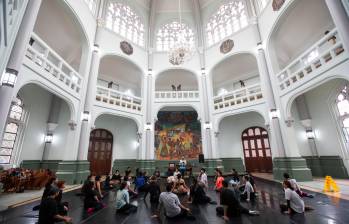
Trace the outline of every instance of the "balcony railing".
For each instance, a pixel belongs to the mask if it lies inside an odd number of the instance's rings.
[[[279,87],[282,92],[297,83],[300,83],[302,79],[311,75],[314,76],[321,69],[326,66],[330,66],[335,64],[335,62],[348,56],[344,49],[342,41],[340,38],[336,29],[334,29],[317,42],[278,74],[277,77],[279,83]]]
[[[155,97],[156,101],[186,101],[199,100],[199,91],[156,91],[155,93]]]
[[[214,97],[214,109],[217,110],[234,107],[244,104],[252,102],[256,102],[258,100],[263,98],[262,92],[261,89],[260,84],[256,84],[247,87],[230,92],[227,93],[223,95]]]
[[[39,66],[45,71],[49,73],[53,79],[57,80],[59,83],[63,84],[68,87],[75,92],[78,93],[80,92],[82,83],[82,77],[62,58],[41,39],[37,35],[33,33],[31,38],[30,43],[27,48],[26,57]]]
[[[96,99],[97,101],[109,104],[114,106],[121,107],[135,111],[136,111],[140,112],[142,108],[141,103],[142,105],[142,99],[138,97],[128,95],[124,93],[111,89],[99,86],[97,88]]]

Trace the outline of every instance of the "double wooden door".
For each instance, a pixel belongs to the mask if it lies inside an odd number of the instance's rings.
[[[104,175],[109,174],[109,173],[111,169],[112,157],[113,135],[108,131],[104,129],[96,129],[90,132],[90,139],[88,153],[88,160],[90,163],[90,170],[93,175]]]
[[[263,128],[259,127],[251,127],[244,130],[242,134],[242,139],[243,149],[245,161],[246,170],[249,172],[259,172],[272,173],[272,159],[270,146],[269,139],[267,131]]]

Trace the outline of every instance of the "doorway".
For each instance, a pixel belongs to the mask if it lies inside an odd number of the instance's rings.
[[[267,131],[261,127],[251,127],[246,129],[242,133],[242,139],[243,149],[245,161],[246,170],[249,172],[253,172],[272,173],[272,159],[269,139]]]
[[[110,170],[111,170],[112,156],[113,137],[112,133],[107,130],[103,129],[96,129],[90,132],[90,139],[88,153],[88,160],[90,163],[90,168],[91,174],[96,175],[104,175],[109,174]]]

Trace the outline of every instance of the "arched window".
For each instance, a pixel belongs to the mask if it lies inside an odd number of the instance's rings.
[[[17,97],[15,103],[14,101],[12,105],[8,116],[8,122],[5,128],[5,130],[0,150],[0,164],[9,164],[11,159],[12,154],[14,149],[18,133],[20,128],[20,124],[22,120],[23,112],[23,104],[21,100]]]
[[[219,7],[216,13],[211,16],[208,22],[205,27],[207,35],[207,41],[209,46],[214,44],[231,35],[235,32],[248,25],[248,16],[246,8],[244,1],[238,0],[234,0]]]
[[[158,31],[156,35],[156,47],[158,51],[168,51],[174,44],[179,38],[183,38],[192,46],[190,47],[194,47],[195,43],[194,38],[194,33],[192,29],[186,24],[182,23],[181,25],[178,21],[173,21],[173,22],[163,25]]]
[[[343,132],[344,135],[347,142],[349,142],[349,90],[348,86],[344,86],[346,87],[343,87],[340,93],[338,94],[336,102],[337,107],[339,114],[341,124]]]
[[[122,36],[128,39],[134,43],[140,46],[144,46],[144,25],[141,21],[140,17],[128,6],[121,3],[114,2],[110,2],[107,9],[106,16],[106,27],[112,30]]]

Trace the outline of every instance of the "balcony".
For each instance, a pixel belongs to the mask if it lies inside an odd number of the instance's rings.
[[[41,39],[37,35],[33,33],[31,37],[31,42],[28,46],[26,56],[34,65],[39,67],[40,70],[44,72],[45,78],[49,79],[65,89],[67,88],[75,95],[79,96],[81,88],[82,82],[82,78],[77,71],[76,71],[62,58]]]
[[[178,102],[191,101],[195,101],[195,102],[200,100],[199,95],[199,91],[156,91],[155,94],[155,102]]]
[[[277,77],[278,82],[281,93],[284,93],[292,87],[302,84],[307,77],[314,77],[320,74],[327,69],[328,69],[348,58],[348,54],[345,50],[343,46],[342,40],[340,38],[336,29],[334,29],[317,42],[278,74]]]
[[[237,108],[241,106],[250,104],[256,102],[254,103],[260,102],[260,101],[263,97],[263,95],[261,89],[260,84],[256,84],[247,87],[230,92],[227,93],[223,95],[214,97],[214,110],[216,111],[226,109],[228,108],[233,109]]]
[[[142,99],[138,97],[135,96],[131,96],[119,91],[105,87],[97,86],[96,101],[103,103],[104,103],[113,107],[129,110],[133,111],[134,112],[141,112],[142,106]]]

